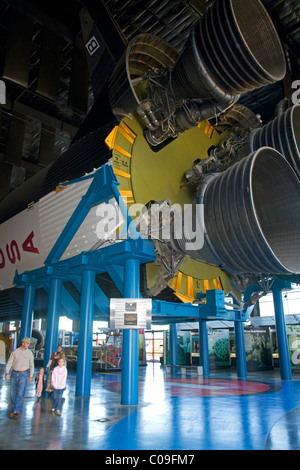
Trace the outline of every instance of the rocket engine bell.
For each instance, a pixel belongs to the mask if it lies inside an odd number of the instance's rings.
[[[187,177],[195,181],[201,174],[210,172],[220,168],[224,169],[253,152],[264,146],[271,147],[275,149],[282,154],[291,166],[299,179],[300,177],[300,105],[298,104],[290,107],[265,125],[253,125],[253,120],[249,126],[249,122],[237,119],[241,116],[239,106],[234,106],[229,112],[224,114],[222,122],[227,123],[233,122],[232,126],[228,128],[228,132],[224,139],[221,139],[217,147],[212,150],[210,157],[207,161],[195,166],[187,172]],[[245,107],[244,112],[250,111]]]
[[[249,136],[249,147],[251,150],[255,150],[262,146],[269,146],[275,148],[282,154],[283,154],[300,179],[300,105],[294,105],[286,111],[281,114],[269,123],[259,129],[252,130]]]
[[[173,246],[178,250],[192,256],[218,265],[230,272],[238,274],[245,273],[253,273],[286,274],[299,272],[300,262],[300,256],[297,248],[299,241],[300,220],[298,215],[300,211],[300,182],[290,166],[281,154],[271,148],[263,147],[237,163],[221,174],[213,178],[206,184],[205,179],[199,188],[196,207],[198,212],[197,216],[202,217],[201,205],[204,205],[204,243],[201,249],[186,249],[187,240],[183,237],[177,240],[173,239]]]
[[[144,123],[146,129],[145,136],[151,146],[160,144],[170,137],[174,137],[204,120],[212,119],[230,108],[239,98],[240,94],[269,84],[282,79],[286,71],[285,58],[278,35],[266,10],[259,0],[244,1],[240,0],[216,0],[204,15],[194,26],[183,52],[179,54],[165,42],[148,35],[140,35],[130,43],[124,56],[120,61],[110,82],[110,98],[113,112],[117,117],[122,118],[137,109]]]

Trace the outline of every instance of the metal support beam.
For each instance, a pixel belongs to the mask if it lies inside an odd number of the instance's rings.
[[[123,336],[122,359],[121,403],[123,405],[134,406],[138,405],[138,378],[139,356],[139,329],[123,329]],[[140,281],[140,265],[138,260],[132,258],[125,261],[124,286],[124,298],[135,298],[140,297],[139,287]]]
[[[273,299],[275,314],[275,319],[277,340],[279,357],[280,372],[282,380],[291,380],[292,378],[290,359],[289,354],[288,343],[284,313],[282,294],[282,288],[290,288],[290,284],[277,280],[276,280],[272,287]]]
[[[208,323],[204,320],[200,320],[199,323],[199,340],[200,360],[200,364],[203,368],[203,375],[208,377],[210,373],[209,360],[208,336],[207,324]]]
[[[240,378],[246,378],[247,376],[246,355],[245,348],[244,327],[244,323],[238,320],[234,322],[235,339],[236,351],[236,358],[237,376]]]
[[[178,350],[177,331],[177,324],[170,324],[170,365],[178,366]]]
[[[60,279],[52,278],[50,282],[49,302],[48,307],[47,324],[46,337],[44,359],[44,369],[48,363],[52,353],[55,351],[58,344],[58,335],[59,321],[60,307],[62,286],[62,282]]]
[[[26,284],[24,291],[23,312],[22,310],[21,328],[20,333],[19,344],[21,344],[22,339],[25,337],[31,337],[34,310],[35,296],[35,292],[36,290],[34,286]]]
[[[245,348],[244,325],[243,321],[244,319],[243,310],[238,310],[239,304],[238,300],[232,295],[233,303],[235,310],[235,316],[234,327],[235,337],[236,355],[236,359],[237,377],[243,379],[247,377],[246,351]],[[251,297],[252,293],[256,292],[256,286],[250,286],[247,291],[245,300]],[[251,311],[255,307],[251,306]]]
[[[93,326],[94,304],[95,282],[95,272],[92,270],[87,270],[83,272],[82,279],[81,301],[80,318],[80,325],[78,349],[77,366],[76,391],[76,396],[86,397],[90,395],[92,368],[92,348]]]

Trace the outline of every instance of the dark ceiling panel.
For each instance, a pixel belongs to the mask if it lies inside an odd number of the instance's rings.
[[[11,12],[9,21],[8,32],[8,36],[3,74],[3,77],[25,87],[28,87],[29,70],[30,58],[32,43],[33,19],[25,16],[18,12]]]
[[[58,98],[58,91],[62,60],[62,56],[64,43],[62,38],[51,31],[47,29],[44,30],[38,77],[36,92],[56,102]]]
[[[74,46],[72,53],[72,59],[70,77],[70,82],[68,98],[68,103],[71,108],[77,111],[83,115],[85,115],[87,111],[88,105],[88,99],[89,83],[90,83],[85,51],[81,48]]]
[[[5,161],[14,165],[19,166],[21,162],[23,146],[24,136],[25,134],[26,116],[18,113],[14,113],[11,119],[10,126],[8,134],[7,146],[6,151]]]
[[[10,164],[5,164],[7,163],[0,162],[0,199],[4,197],[8,194],[10,185],[10,182],[12,167]]]
[[[46,166],[52,162],[54,154],[55,134],[55,128],[42,124],[39,150],[39,154],[38,161],[40,165],[45,166]]]

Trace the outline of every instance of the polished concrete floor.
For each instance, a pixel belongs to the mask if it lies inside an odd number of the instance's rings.
[[[234,372],[212,373],[209,379],[199,378],[195,375],[181,376],[177,374],[167,375],[159,364],[148,364],[148,367],[140,367],[139,394],[139,405],[135,407],[120,406],[121,373],[102,373],[93,375],[90,398],[75,397],[76,375],[69,372],[61,417],[51,414],[51,400],[45,396],[40,402],[36,402],[34,384],[28,384],[21,417],[17,420],[9,419],[9,410],[10,381],[4,381],[4,367],[0,367],[0,425],[1,429],[0,450],[7,450],[115,450],[261,450],[300,450],[300,376],[294,376],[292,381],[281,381],[278,371],[248,373],[248,380],[238,380]]]

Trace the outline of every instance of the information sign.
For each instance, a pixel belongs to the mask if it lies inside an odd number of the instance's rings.
[[[152,299],[131,298],[127,299],[122,298],[120,299],[110,299],[110,329],[151,329],[152,313]]]

